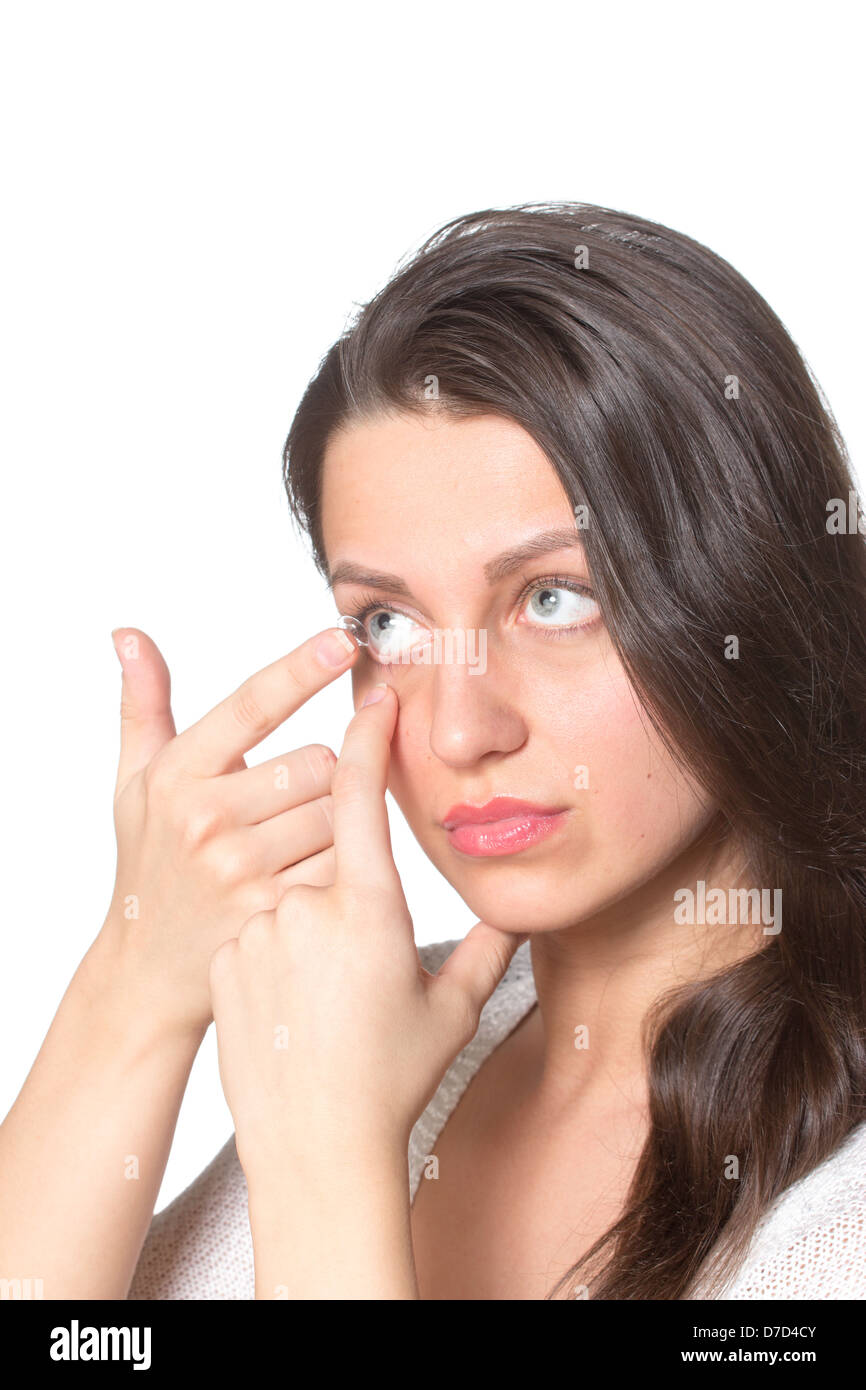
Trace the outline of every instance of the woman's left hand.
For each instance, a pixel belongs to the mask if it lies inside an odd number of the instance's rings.
[[[385,684],[380,700],[362,705],[349,724],[332,781],[336,878],[328,887],[290,886],[275,910],[256,913],[211,957],[210,984],[223,1089],[235,1123],[238,1155],[248,1179],[259,1191],[292,1188],[302,1200],[308,1185],[322,1194],[348,1170],[377,1182],[376,1173],[403,1173],[408,1204],[407,1150],[410,1133],[454,1058],[476,1033],[482,1008],[501,980],[522,938],[478,922],[434,976],[420,965],[411,919],[392,854],[385,797],[391,741],[398,712],[397,692]]]

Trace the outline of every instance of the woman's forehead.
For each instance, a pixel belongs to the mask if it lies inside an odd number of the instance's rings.
[[[557,528],[567,530],[574,513],[558,475],[531,436],[515,423],[494,415],[463,420],[407,417],[376,419],[341,430],[331,441],[325,454],[321,499],[322,534],[331,572],[340,562],[380,563],[384,553],[414,553],[431,546],[443,553],[457,546],[470,553],[479,565],[491,563],[503,552],[526,541],[529,536]]]

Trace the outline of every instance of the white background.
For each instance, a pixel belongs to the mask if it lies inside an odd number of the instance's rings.
[[[863,228],[861,59],[851,4],[482,4],[300,6],[259,2],[29,3],[2,6],[0,113],[3,134],[0,281],[3,645],[3,873],[0,1114],[15,1098],[69,979],[105,916],[115,872],[111,804],[118,740],[119,667],[108,635],[116,625],[142,626],[161,646],[173,675],[175,720],[183,728],[252,673],[333,620],[334,609],[289,519],[280,476],[282,444],[303,387],[357,305],[372,296],[412,247],[450,217],[480,208],[553,198],[596,202],[659,220],[708,244],[745,274],[779,314],[823,385],[856,464],[862,457]],[[192,1075],[158,1208],[190,1182],[231,1133],[210,1030]],[[421,942],[462,936],[475,919],[422,855],[389,797],[395,852]],[[255,761],[314,740],[339,749],[352,704],[346,675],[254,753]]]

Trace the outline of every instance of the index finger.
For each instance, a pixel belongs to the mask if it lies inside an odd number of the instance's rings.
[[[246,680],[229,696],[172,741],[169,756],[195,775],[202,776],[218,775],[235,767],[239,758],[275,730],[314,694],[350,667],[359,645],[341,628],[330,628],[307,640],[292,652],[267,666]]]
[[[349,724],[331,781],[333,828],[337,883],[376,884],[389,889],[400,883],[392,853],[385,793],[387,788],[391,741],[396,725],[398,702],[394,688],[383,682],[368,693],[367,702],[361,706]],[[377,701],[373,691],[382,689],[382,693]]]

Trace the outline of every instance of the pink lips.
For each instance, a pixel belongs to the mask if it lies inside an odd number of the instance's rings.
[[[510,797],[497,797],[482,806],[459,804],[450,808],[442,822],[452,846],[462,852],[477,857],[491,857],[515,853],[553,834],[563,824],[568,808],[555,808],[540,806]]]

